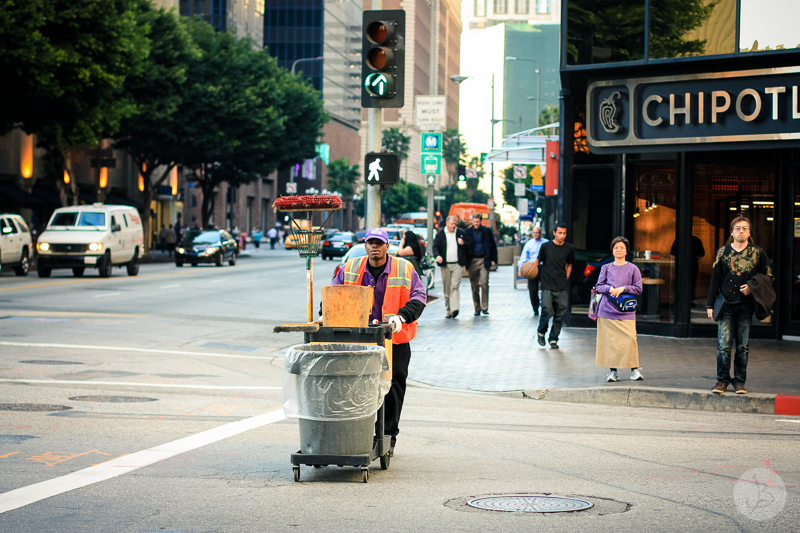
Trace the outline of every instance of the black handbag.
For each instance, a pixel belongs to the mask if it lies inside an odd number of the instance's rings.
[[[714,303],[712,317],[716,323],[719,319],[723,308],[726,302],[724,296],[720,293],[719,293]]]

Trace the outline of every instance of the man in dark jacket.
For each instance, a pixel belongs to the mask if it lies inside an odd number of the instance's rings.
[[[724,246],[716,252],[709,289],[707,303],[708,318],[714,319],[714,307],[718,297],[721,299],[722,307],[718,317],[717,381],[712,389],[712,393],[723,394],[729,384],[733,384],[734,392],[738,394],[746,394],[745,383],[749,352],[749,333],[755,309],[753,297],[748,281],[760,274],[774,280],[769,259],[764,250],[749,242],[751,228],[749,219],[740,214],[732,221],[730,226],[733,242]],[[736,349],[733,364],[733,378],[730,377],[731,355],[731,345],[735,342]]]
[[[456,227],[457,217],[450,216],[446,218],[445,228],[439,231],[434,239],[432,251],[437,263],[440,265],[444,292],[444,296],[447,314],[445,318],[455,318],[459,315],[460,301],[460,285],[463,275],[463,267],[469,266],[470,259],[469,254],[469,238],[464,230]]]
[[[491,230],[482,225],[482,215],[477,213],[472,216],[472,224],[465,232],[470,242],[470,251],[471,259],[468,269],[472,290],[473,301],[475,309],[475,317],[482,313],[488,316],[488,294],[489,290],[488,279],[489,270],[497,264],[497,247]]]

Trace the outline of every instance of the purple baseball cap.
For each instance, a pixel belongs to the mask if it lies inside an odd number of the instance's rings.
[[[365,242],[371,239],[377,239],[383,242],[388,244],[389,241],[387,232],[385,230],[378,228],[374,228],[367,231],[365,238]]]

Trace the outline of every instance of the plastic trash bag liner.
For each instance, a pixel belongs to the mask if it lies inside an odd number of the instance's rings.
[[[321,421],[352,420],[375,415],[391,385],[387,349],[376,345],[337,343],[298,344],[288,349],[285,355],[285,372],[283,386],[283,409],[286,417]]]

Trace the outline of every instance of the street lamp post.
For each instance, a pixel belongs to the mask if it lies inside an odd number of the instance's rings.
[[[537,76],[537,81],[536,114],[534,127],[538,127],[540,118],[539,119],[540,109],[540,77],[541,79],[540,69],[539,65],[537,61],[533,59],[524,58],[520,58],[512,56],[507,56],[506,59],[508,61],[528,61],[534,63],[536,67],[535,72]]]
[[[294,75],[296,72],[296,67],[298,63],[305,62],[324,60],[324,56],[318,56],[320,57],[308,58],[303,58],[295,60],[292,64],[291,71]]]

